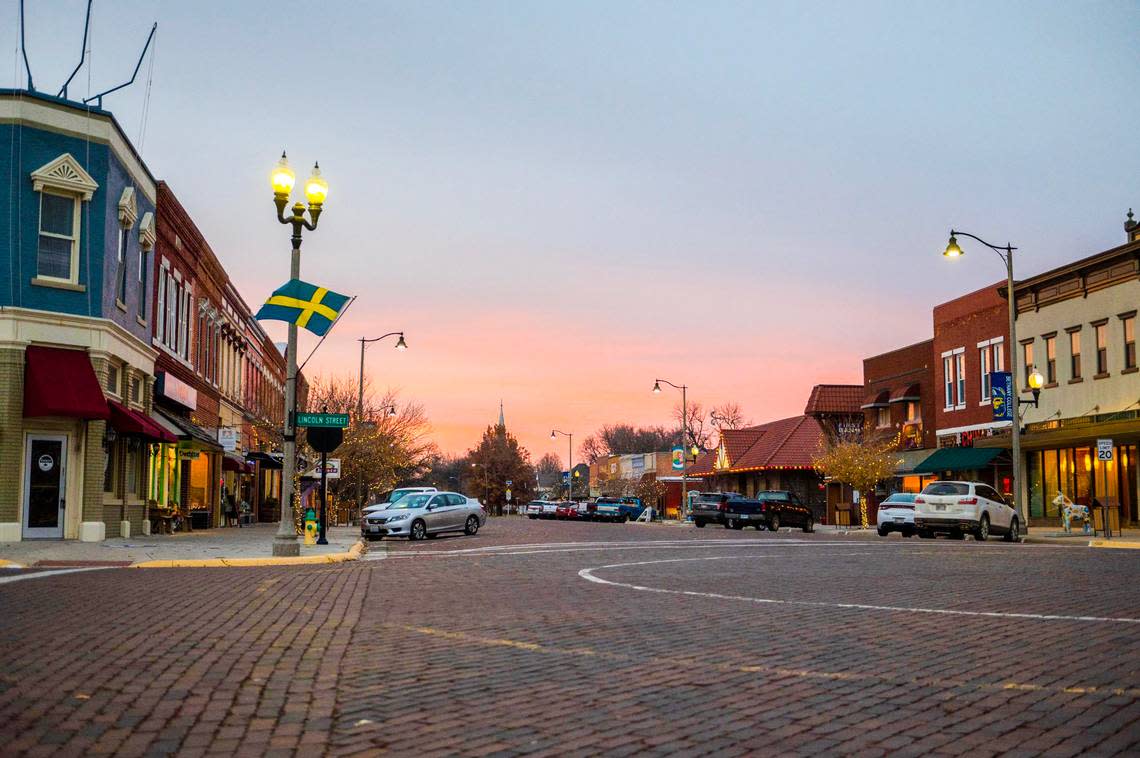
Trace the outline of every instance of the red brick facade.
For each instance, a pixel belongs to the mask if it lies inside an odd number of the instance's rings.
[[[935,400],[937,396],[937,386],[935,382],[933,339],[925,341],[865,359],[863,363],[865,424],[868,428],[901,433],[900,449],[934,448],[935,444]]]
[[[994,284],[937,306],[933,310],[933,339],[934,411],[936,446],[972,446],[972,440],[978,436],[990,436],[995,425],[992,420],[992,409],[985,386],[984,362],[989,362],[988,370],[1008,370],[1011,357],[1008,332],[1008,308],[1006,300],[998,293],[1002,284]],[[951,379],[948,391],[947,370]]]

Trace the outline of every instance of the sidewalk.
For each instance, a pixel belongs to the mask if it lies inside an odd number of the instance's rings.
[[[272,542],[278,524],[257,524],[252,526],[219,528],[169,535],[138,536],[129,539],[115,538],[95,543],[52,540],[26,540],[21,542],[0,544],[0,568],[7,562],[18,566],[109,565],[126,566],[157,561],[172,561],[232,559],[244,562],[272,558]],[[305,546],[299,537],[300,556],[313,558],[348,553],[359,541],[359,527],[333,527],[327,531],[328,546]]]

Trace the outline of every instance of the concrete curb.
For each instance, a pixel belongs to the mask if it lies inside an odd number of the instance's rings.
[[[16,562],[5,559],[0,559],[0,568],[20,569],[25,568],[25,566]]]
[[[1094,548],[1132,549],[1140,549],[1140,541],[1134,541],[1119,539],[1112,539],[1108,540],[1102,539],[1093,539],[1088,544],[1089,547]]]
[[[221,567],[258,567],[332,564],[358,560],[364,548],[363,542],[357,541],[347,552],[293,557],[226,558],[157,560],[132,563],[130,568],[198,568]]]

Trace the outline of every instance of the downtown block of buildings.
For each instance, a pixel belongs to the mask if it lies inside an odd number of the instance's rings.
[[[109,111],[23,90],[0,90],[0,204],[8,216],[0,221],[0,515],[0,541],[45,538],[97,540],[147,532],[154,513],[175,514],[190,528],[222,524],[224,501],[248,502],[251,520],[277,521],[281,483],[280,440],[285,379],[284,357],[256,321],[211,248],[167,183],[156,179]]]
[[[1045,379],[1037,406],[1021,405],[1023,477],[1016,501],[1028,503],[1030,526],[1048,526],[1060,523],[1058,493],[1080,504],[1108,503],[1111,523],[1140,524],[1138,449],[1140,442],[1140,386],[1136,342],[1136,320],[1140,297],[1140,226],[1129,211],[1123,244],[1014,283],[1018,345],[1009,345],[1007,286],[1004,281],[933,307],[930,339],[864,359],[862,385],[817,385],[812,391],[802,415],[744,429],[723,431],[719,447],[703,454],[686,470],[696,480],[691,489],[733,491],[748,495],[764,489],[790,489],[814,505],[825,524],[858,524],[857,499],[849,488],[822,480],[811,463],[825,438],[865,430],[897,440],[898,454],[894,476],[870,495],[873,522],[875,502],[893,491],[917,492],[932,479],[979,480],[1012,497],[1011,422],[992,420],[990,372],[1005,370],[1016,359],[1022,398],[1031,398],[1027,377],[1036,368]],[[1113,459],[1102,463],[1096,453],[1097,439],[1112,439]]]

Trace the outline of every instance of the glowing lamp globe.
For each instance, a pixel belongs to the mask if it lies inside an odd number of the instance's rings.
[[[295,173],[289,165],[285,154],[283,151],[281,158],[277,163],[271,173],[270,179],[272,188],[275,195],[284,196],[290,195],[295,184]]]
[[[1044,386],[1045,382],[1044,378],[1040,372],[1035,367],[1028,377],[1028,383],[1031,390],[1039,390]]]
[[[397,342],[394,348],[399,351],[405,351],[408,347],[407,343],[405,342],[404,335],[400,334]]]
[[[305,185],[305,195],[310,205],[319,206],[324,203],[328,193],[328,182],[322,178],[318,164],[314,164],[312,173]]]
[[[956,239],[956,236],[952,234],[949,239],[948,245],[942,254],[948,258],[956,258],[962,256],[964,253],[960,247]]]

